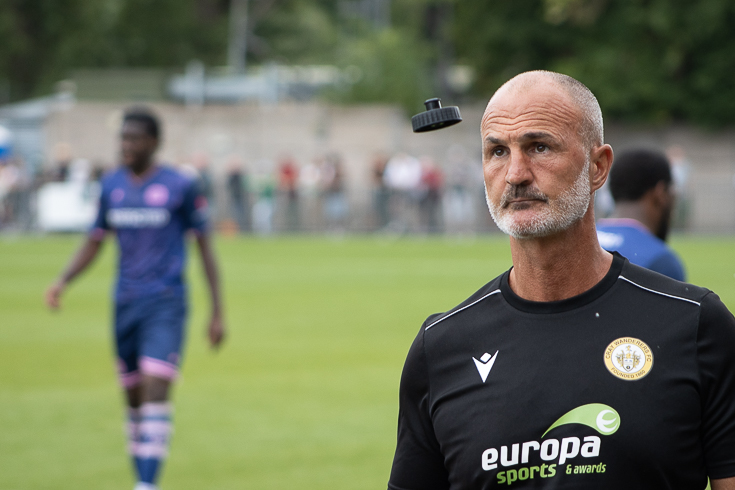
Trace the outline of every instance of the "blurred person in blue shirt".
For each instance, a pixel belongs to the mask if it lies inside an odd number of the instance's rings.
[[[178,373],[182,348],[187,307],[186,290],[183,278],[186,255],[185,236],[192,231],[201,254],[213,305],[207,334],[212,347],[218,347],[224,337],[217,269],[210,243],[206,223],[207,202],[197,182],[168,167],[157,165],[154,158],[160,139],[158,118],[147,109],[131,109],[124,116],[121,132],[121,166],[103,178],[98,215],[84,243],[59,278],[46,292],[46,302],[53,310],[59,307],[61,295],[71,281],[88,267],[97,255],[106,236],[110,233],[116,234],[119,247],[118,279],[115,295],[115,341],[120,381],[126,395],[128,414],[128,441],[137,476],[136,490],[154,490],[161,463],[167,454],[171,425],[170,387]]]
[[[614,160],[608,180],[609,189],[615,203],[615,210],[610,218],[600,219],[597,223],[597,232],[599,241],[602,247],[609,251],[617,251],[633,263],[681,281],[685,281],[685,272],[681,260],[665,243],[668,235],[672,212],[675,201],[670,164],[664,153],[645,149],[628,150]]]

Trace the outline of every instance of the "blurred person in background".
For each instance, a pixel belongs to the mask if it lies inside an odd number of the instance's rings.
[[[372,185],[372,199],[374,214],[374,229],[381,230],[389,223],[389,192],[384,179],[384,175],[388,158],[384,153],[377,153],[373,158],[371,167]]]
[[[627,258],[633,263],[681,281],[685,281],[685,273],[683,265],[677,254],[666,245],[675,201],[674,187],[670,165],[666,155],[660,152],[646,149],[636,149],[624,152],[616,158],[609,175],[608,186],[615,204],[613,214],[608,218],[598,220],[597,225],[598,238],[602,247],[609,251],[616,251]]]
[[[217,269],[206,226],[207,202],[196,182],[170,168],[158,165],[153,159],[160,140],[158,118],[146,109],[134,108],[125,112],[121,132],[121,166],[103,178],[97,218],[85,241],[56,282],[46,291],[46,302],[51,309],[59,309],[61,296],[71,281],[86,269],[97,255],[107,234],[114,231],[119,245],[118,279],[115,297],[115,338],[120,380],[125,392],[128,415],[128,441],[138,481],[136,490],[154,490],[162,461],[167,454],[172,412],[170,388],[179,371],[187,306],[185,285],[183,281],[185,261],[185,236],[189,230],[194,233],[206,274],[212,305],[207,334],[212,347],[218,347],[223,340],[225,329],[222,318]]]
[[[321,187],[321,191],[323,199],[323,214],[328,231],[343,231],[347,224],[346,222],[348,214],[349,208],[345,192],[343,164],[339,155],[335,153],[331,153],[326,156],[320,169]]]
[[[464,233],[470,233],[476,230],[477,213],[476,198],[478,188],[481,192],[481,186],[477,184],[477,177],[481,172],[481,166],[470,159],[467,151],[462,145],[454,144],[447,149],[447,169],[445,183],[445,190],[442,201],[443,220],[446,231],[451,234]]]
[[[419,205],[422,223],[425,232],[431,234],[440,233],[442,230],[441,218],[442,196],[444,181],[444,177],[442,172],[438,165],[428,156],[423,156],[421,160],[422,171],[421,180],[422,193]]]
[[[196,175],[200,188],[200,192],[207,201],[208,205],[208,213],[210,219],[213,223],[217,216],[217,206],[214,181],[210,169],[210,158],[205,152],[196,152],[191,157],[191,167],[196,171]],[[185,174],[188,170],[184,170]]]
[[[283,204],[283,208],[285,223],[285,231],[291,232],[299,230],[300,226],[299,219],[299,205],[298,184],[299,170],[297,164],[291,156],[286,155],[281,158],[278,167],[278,180],[279,202]]]
[[[672,228],[677,229],[686,229],[688,226],[691,207],[691,199],[689,187],[689,183],[692,171],[692,167],[691,163],[687,157],[685,149],[679,145],[673,145],[666,149],[666,154],[671,164],[671,168],[672,178],[676,200],[675,206],[672,215]]]
[[[324,228],[323,217],[322,170],[325,156],[319,155],[313,158],[299,169],[298,182],[300,217],[301,219],[300,224],[301,230],[310,231],[322,230]]]
[[[14,223],[19,207],[19,199],[18,197],[23,185],[23,180],[22,171],[18,162],[15,158],[8,156],[0,157],[0,228],[6,227]]]
[[[65,142],[61,142],[54,145],[53,152],[54,164],[50,171],[48,180],[55,182],[66,182],[69,176],[69,170],[73,160],[73,153],[71,145]]]
[[[273,227],[275,208],[276,183],[271,169],[271,165],[269,161],[260,161],[256,163],[254,176],[255,183],[254,187],[257,191],[256,198],[252,211],[253,229],[255,233],[263,235],[268,235],[274,232]]]
[[[388,228],[396,232],[405,232],[416,229],[418,224],[417,208],[421,185],[422,169],[419,159],[405,152],[398,152],[388,160],[383,176],[385,184],[390,193],[390,205],[391,217]]]
[[[246,233],[252,230],[250,215],[250,199],[248,175],[244,168],[242,160],[236,155],[231,155],[228,160],[226,184],[229,196],[231,213],[241,233]]]

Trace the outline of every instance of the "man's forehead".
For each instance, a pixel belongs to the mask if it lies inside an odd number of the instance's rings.
[[[558,106],[551,109],[542,105],[531,105],[523,110],[514,112],[498,110],[488,111],[483,118],[481,129],[483,139],[493,135],[497,138],[506,133],[512,133],[517,136],[529,134],[547,134],[557,137],[570,128],[577,128],[579,124],[579,118],[573,110]]]
[[[561,128],[578,125],[581,119],[580,111],[563,90],[553,86],[539,86],[524,90],[499,90],[489,102],[482,119],[481,132],[484,138],[486,133],[495,130],[503,131],[524,128],[529,131],[534,131],[533,127],[540,131],[548,131],[553,128]]]

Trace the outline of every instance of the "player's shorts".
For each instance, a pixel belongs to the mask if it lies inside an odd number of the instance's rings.
[[[115,315],[115,334],[120,380],[123,387],[130,388],[139,384],[143,374],[173,381],[177,376],[181,349],[184,338],[184,326],[186,314],[186,304],[183,295],[162,294],[140,298],[127,302],[116,304]]]

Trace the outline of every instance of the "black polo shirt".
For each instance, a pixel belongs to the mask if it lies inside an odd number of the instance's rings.
[[[616,254],[609,272],[596,286],[579,296],[556,302],[529,302],[514,294],[508,284],[509,271],[498,277],[451,311],[429,317],[409,350],[401,381],[397,448],[388,487],[392,490],[421,490],[513,488],[584,489],[705,489],[708,476],[714,479],[735,476],[735,319],[713,292],[642,269]]]

